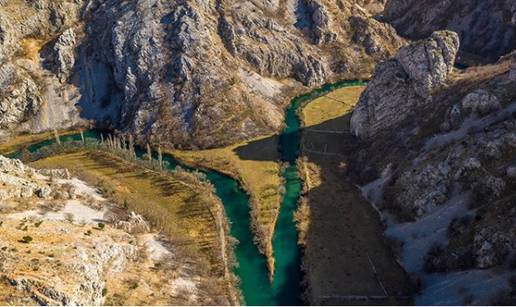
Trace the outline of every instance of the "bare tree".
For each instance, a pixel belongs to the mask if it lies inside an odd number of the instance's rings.
[[[80,131],[81,140],[84,146],[85,142],[85,140],[82,128]]]
[[[57,129],[55,129],[53,130],[56,141],[58,145],[61,145],[61,143],[59,135]]]
[[[162,146],[158,145],[158,159],[159,169],[161,170],[163,169],[162,154],[161,147]]]
[[[136,155],[134,147],[134,142],[132,134],[129,134],[129,146],[128,144],[129,148],[130,154],[133,159],[137,158],[136,157]]]
[[[152,161],[152,155],[151,148],[149,143],[147,143],[147,150],[148,160],[151,161]]]

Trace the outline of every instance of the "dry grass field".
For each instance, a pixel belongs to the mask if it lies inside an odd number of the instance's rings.
[[[376,211],[362,196],[359,190],[346,177],[346,158],[345,153],[352,149],[354,139],[349,133],[349,125],[350,113],[357,101],[364,87],[347,87],[332,92],[307,104],[301,112],[305,128],[302,135],[302,157],[297,163],[304,182],[304,193],[299,210],[296,215],[300,232],[300,243],[304,246],[303,267],[308,287],[306,295],[311,304],[335,304],[339,305],[362,304],[374,305],[379,304],[410,304],[413,288],[403,269],[399,266],[383,236],[383,227]]]
[[[222,148],[196,151],[172,151],[174,156],[186,164],[215,170],[228,175],[240,181],[243,187],[251,197],[251,210],[253,226],[260,250],[270,259],[272,255],[272,247],[271,242],[282,196],[281,192],[282,182],[280,171],[280,164],[278,160],[277,141],[275,137],[269,136]],[[260,144],[254,147],[253,144]],[[258,158],[253,159],[254,155]]]

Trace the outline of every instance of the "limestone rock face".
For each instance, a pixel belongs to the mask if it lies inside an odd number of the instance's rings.
[[[459,48],[459,38],[456,33],[448,31],[442,31],[438,32],[434,32],[429,39],[415,43],[400,49],[396,56],[396,60],[400,63],[404,70],[408,75],[412,82],[414,89],[418,95],[424,98],[430,96],[433,91],[441,86],[446,80],[454,65],[456,55]]]
[[[24,78],[26,75],[22,73],[14,72],[9,80],[4,80],[5,86],[0,89],[0,129],[11,129],[24,120],[36,114],[40,108],[41,100],[39,89],[32,79],[29,77]]]
[[[223,145],[278,130],[281,126],[284,107],[294,93],[342,78],[356,79],[368,76],[376,62],[392,55],[404,42],[390,25],[375,20],[371,15],[383,5],[381,0],[362,1],[294,0],[283,1],[193,1],[175,2],[160,0],[153,1],[89,0],[73,1],[8,1],[0,9],[0,82],[20,88],[22,92],[2,103],[0,118],[0,136],[21,131],[33,132],[82,124],[88,119],[135,135],[141,140],[159,141],[166,145],[201,147]],[[350,17],[360,18],[360,31],[354,31]],[[1,99],[13,93],[10,89]]]
[[[435,287],[449,287],[448,291],[459,290],[450,283],[456,276],[484,272],[500,278],[500,282],[507,282],[516,251],[515,210],[516,172],[514,164],[516,153],[516,82],[511,75],[511,69],[516,62],[515,56],[505,56],[494,64],[454,71],[445,79],[448,63],[454,63],[443,55],[435,61],[442,69],[431,68],[418,62],[402,65],[399,60],[400,54],[415,56],[418,52],[417,43],[409,52],[401,50],[395,59],[380,64],[352,117],[351,127],[362,137],[357,148],[350,149],[350,172],[358,174],[357,178],[365,183],[363,190],[385,215],[389,222],[385,235],[400,242],[402,263],[407,270],[425,280],[438,272],[441,280],[427,288],[423,287],[421,297],[428,296]],[[485,293],[473,293],[472,300],[480,304],[499,294],[497,290],[490,290]],[[382,174],[376,180],[370,173]],[[448,45],[455,46],[453,38]],[[428,74],[417,74],[426,70]],[[433,75],[428,72],[440,72]]]
[[[516,25],[512,22],[516,9],[516,3],[511,0],[489,0],[481,1],[459,0],[454,1],[444,0],[439,1],[431,0],[388,0],[383,13],[383,19],[393,25],[401,35],[414,39],[427,37],[436,30],[447,29],[460,34],[461,50],[471,54],[478,55],[496,61],[498,57],[504,55],[513,50],[516,45]]]
[[[53,47],[53,52],[55,56],[54,60],[55,64],[54,70],[62,82],[69,76],[73,67],[75,63],[75,54],[76,37],[73,29],[71,28],[64,31],[58,38],[56,42]]]
[[[42,305],[65,306],[88,305],[97,306],[116,302],[120,305],[197,305],[229,304],[226,286],[219,288],[214,287],[221,281],[206,276],[205,270],[197,270],[207,262],[189,257],[178,256],[181,247],[162,243],[168,239],[151,231],[150,223],[140,215],[128,211],[104,198],[96,188],[76,178],[71,178],[67,170],[37,170],[23,164],[20,160],[11,159],[0,156],[0,305]],[[131,287],[125,286],[132,279]]]
[[[395,126],[416,112],[418,107],[422,107],[431,102],[431,96],[433,92],[441,87],[451,71],[459,45],[458,37],[455,33],[447,31],[436,32],[428,39],[411,44],[400,49],[395,58],[382,63],[378,65],[372,79],[360,99],[351,119],[351,129],[354,134],[362,138],[368,138],[380,132]]]

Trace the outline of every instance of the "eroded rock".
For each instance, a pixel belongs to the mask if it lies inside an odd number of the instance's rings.
[[[435,90],[441,88],[452,68],[459,44],[457,33],[446,31],[436,32],[428,39],[414,43],[400,49],[395,58],[382,63],[378,65],[372,79],[367,88],[361,96],[357,106],[351,117],[351,131],[360,138],[369,138],[382,131],[390,129],[416,113],[418,109],[432,102],[431,95]]]

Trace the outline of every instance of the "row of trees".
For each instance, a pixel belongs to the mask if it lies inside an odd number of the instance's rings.
[[[127,135],[122,134],[116,135],[109,134],[104,138],[104,134],[100,134],[100,141],[99,146],[120,156],[128,160],[133,161],[137,160],[137,151],[134,139],[132,135]],[[146,166],[160,171],[168,168],[170,164],[166,161],[164,161],[160,144],[157,147],[157,157],[154,159],[150,143],[146,143],[146,152],[142,156],[142,160],[147,164]],[[84,140],[84,136],[80,138]]]
[[[70,141],[63,141],[57,130],[53,130],[55,142],[51,144],[42,147],[35,151],[30,151],[25,147],[17,157],[26,162],[34,161],[56,155],[76,152],[82,150],[103,150],[108,151],[118,156],[127,160],[132,161],[154,170],[161,171],[168,169],[170,165],[169,161],[164,160],[162,150],[160,145],[157,146],[157,153],[153,155],[151,146],[148,142],[144,149],[138,148],[132,135],[118,134],[100,134],[99,138],[86,138],[82,129],[80,132],[80,141],[76,140]],[[138,153],[141,153],[141,159],[138,159]]]

